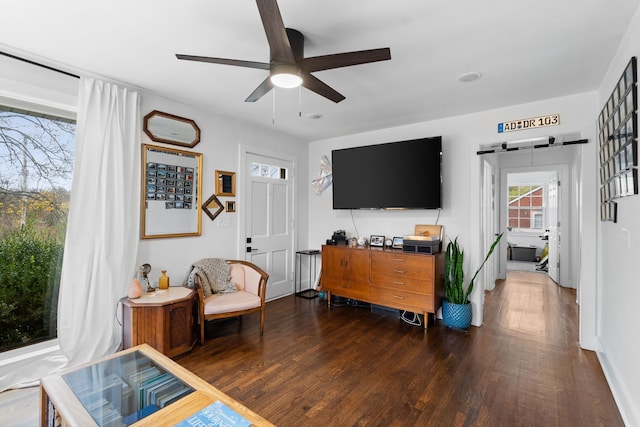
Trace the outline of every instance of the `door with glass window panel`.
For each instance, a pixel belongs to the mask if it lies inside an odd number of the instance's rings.
[[[246,159],[247,183],[247,213],[245,217],[246,253],[245,259],[257,265],[263,269],[270,275],[267,290],[267,299],[277,298],[293,292],[293,163],[287,160],[247,153]]]

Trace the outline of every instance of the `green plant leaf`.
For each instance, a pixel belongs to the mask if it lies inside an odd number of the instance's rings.
[[[464,252],[460,247],[458,243],[458,237],[448,243],[445,255],[445,294],[448,301],[455,304],[465,304],[469,302],[468,298],[473,289],[475,279],[491,255],[501,239],[504,233],[500,233],[494,241],[480,266],[475,273],[465,291],[464,284],[464,273],[463,268],[464,256]]]
[[[477,276],[482,269],[489,258],[492,254],[495,248],[498,244],[502,237],[504,233],[503,232],[498,235],[496,239],[491,246],[483,261],[476,271],[474,275],[471,280],[464,297],[465,300],[468,301],[468,297],[473,290],[474,282]]]

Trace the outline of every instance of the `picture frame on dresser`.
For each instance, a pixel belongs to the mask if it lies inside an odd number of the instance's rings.
[[[384,244],[385,236],[379,235],[371,235],[370,238],[370,246],[375,247],[384,247]]]

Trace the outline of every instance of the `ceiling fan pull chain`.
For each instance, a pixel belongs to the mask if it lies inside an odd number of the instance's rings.
[[[299,117],[301,117],[301,87],[303,86],[298,86],[298,90],[299,92],[298,96],[299,106]]]
[[[272,105],[272,125],[275,125],[275,115],[276,97],[276,89],[274,86],[273,90]]]

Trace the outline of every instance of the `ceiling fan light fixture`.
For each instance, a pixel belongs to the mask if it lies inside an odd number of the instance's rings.
[[[276,86],[282,88],[294,88],[299,86],[302,84],[302,80],[299,69],[295,65],[287,64],[282,64],[280,65],[274,66],[270,77],[271,82]]]

